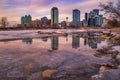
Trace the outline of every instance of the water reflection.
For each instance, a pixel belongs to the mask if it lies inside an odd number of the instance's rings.
[[[32,38],[30,38],[22,39],[22,42],[28,44],[35,44],[36,45],[35,43],[37,43],[37,45],[42,45],[41,44],[43,45],[41,46],[45,45],[45,47],[48,47],[52,49],[53,50],[58,50],[60,48],[61,50],[61,46],[63,46],[62,49],[63,47],[67,48],[67,47],[71,48],[71,45],[73,49],[76,49],[80,47],[80,44],[82,46],[89,47],[93,49],[96,49],[98,47],[98,43],[99,45],[102,41],[101,37],[99,35],[96,35],[96,33],[90,32],[85,32],[87,33],[75,33],[71,35],[61,36],[57,36],[47,37],[37,38],[38,42],[36,42],[36,40]],[[3,42],[8,41],[15,41],[13,39],[11,40],[6,40]],[[64,47],[63,45],[64,43]],[[100,33],[97,33],[98,34]],[[85,36],[87,37],[84,37]],[[41,43],[38,43],[39,42]]]
[[[88,38],[88,43],[89,47],[93,48],[93,49],[97,48],[97,43],[95,38]]]
[[[84,38],[84,45],[88,45],[90,47],[94,49],[97,48],[99,42],[100,44],[102,41],[101,37],[99,36],[94,37],[93,34],[89,33],[88,32],[89,37],[88,38]]]
[[[58,50],[59,42],[59,37],[57,36],[55,36],[51,38],[51,48],[54,50]]]
[[[47,42],[48,38],[49,37],[42,37],[41,40],[45,42]]]
[[[25,38],[27,39],[23,39],[22,42],[28,44],[32,44],[32,38]]]
[[[74,34],[71,36],[65,36],[61,38],[63,38],[67,39],[63,42],[67,42],[71,37],[72,39],[72,44],[71,42],[72,48],[76,49],[80,47],[80,35],[81,37],[81,39],[84,35],[89,36],[82,39],[84,39],[84,42],[83,42],[86,47],[87,45],[93,49],[96,49],[98,47],[98,43],[99,45],[102,41],[101,37],[100,36],[96,36],[95,38],[95,34],[92,32],[87,32],[89,33],[85,33],[83,36],[81,32],[81,34],[80,33],[78,34]],[[43,42],[47,42],[49,38],[50,39],[51,39],[51,49],[54,50],[58,50],[59,48],[59,37],[62,37],[60,36],[53,36],[50,38],[48,37],[44,37],[40,38]],[[26,38],[28,39],[23,39],[22,42],[25,42],[27,44],[32,44],[32,38]]]
[[[72,48],[76,48],[74,49],[79,48],[79,46],[80,40],[79,35],[75,34],[76,35],[72,35]]]

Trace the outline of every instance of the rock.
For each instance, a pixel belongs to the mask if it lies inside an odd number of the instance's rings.
[[[35,73],[31,75],[26,79],[28,80],[43,80],[42,76],[42,72],[39,72]]]
[[[100,72],[104,72],[106,69],[106,67],[105,66],[101,66],[100,68]]]
[[[120,69],[120,65],[118,65],[118,69]]]
[[[119,52],[120,52],[120,46],[119,45],[117,46],[113,46],[113,49]]]
[[[106,35],[102,35],[101,38],[103,39],[107,39],[107,36]]]
[[[118,63],[120,66],[120,54],[119,55],[118,54],[116,58]]]
[[[101,66],[101,64],[93,63],[91,65],[96,68],[100,68]]]
[[[28,75],[38,70],[39,66],[39,65],[35,63],[32,63],[25,65],[23,69],[24,74],[27,75]]]
[[[109,70],[102,72],[97,75],[92,76],[92,80],[120,80],[120,70],[118,69],[112,69],[114,70]]]
[[[111,56],[111,57],[113,60],[117,59],[117,56],[119,52],[117,51],[112,51],[114,52],[110,52],[112,53]]]
[[[85,74],[85,70],[76,70],[77,73],[81,74]]]
[[[120,36],[116,36],[112,39],[116,40],[120,40]]]
[[[57,73],[59,71],[55,69],[49,69],[42,72],[42,77],[45,78],[51,78],[53,74]]]
[[[102,77],[99,75],[94,75],[90,77],[93,79],[91,80],[99,80],[99,77]]]

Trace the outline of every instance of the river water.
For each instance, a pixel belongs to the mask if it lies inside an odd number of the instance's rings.
[[[97,36],[93,33],[88,33],[86,34],[90,37],[85,37],[83,33],[74,33],[72,34],[61,36],[56,35],[50,36],[45,36],[38,38],[27,38],[18,39],[4,40],[0,41],[0,80],[42,80],[43,77],[44,78],[43,74],[41,77],[40,74],[41,74],[46,70],[53,69],[57,70],[57,73],[56,74],[52,74],[52,77],[48,79],[49,78],[43,80],[71,80],[76,79],[76,80],[80,79],[85,80],[90,80],[90,77],[95,74],[98,73],[98,69],[90,65],[93,63],[99,63],[104,62],[103,60],[95,57],[94,56],[96,49],[106,44],[106,41],[102,40],[100,35],[97,35]],[[95,33],[98,34],[100,33]]]

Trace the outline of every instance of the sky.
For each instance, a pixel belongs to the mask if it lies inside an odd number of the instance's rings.
[[[8,21],[17,21],[19,24],[20,22],[21,15],[22,16],[30,14],[31,15],[33,20],[37,19],[41,19],[40,18],[45,16],[49,18],[50,20],[50,11],[52,7],[58,7],[59,11],[59,21],[63,21],[67,18],[65,17],[69,17],[69,21],[73,20],[72,19],[72,10],[75,9],[79,9],[81,12],[81,20],[84,19],[84,13],[87,12],[91,11],[93,9],[99,9],[98,4],[99,6],[100,1],[101,3],[105,3],[109,1],[116,1],[114,0],[0,0],[0,18],[3,17],[7,17]]]

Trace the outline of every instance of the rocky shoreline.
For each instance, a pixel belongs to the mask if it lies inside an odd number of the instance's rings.
[[[109,57],[108,63],[109,62],[112,64],[96,64],[97,66],[99,65],[99,74],[92,76],[92,80],[120,80],[120,34],[114,34],[111,32],[106,32],[108,33],[104,33],[104,35],[100,37],[103,39],[106,39],[108,43],[108,45],[96,50],[96,52],[95,56],[98,57],[106,56],[107,58]]]

